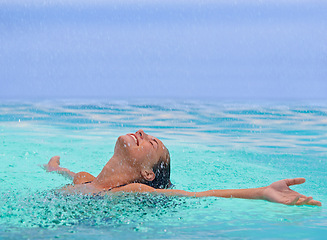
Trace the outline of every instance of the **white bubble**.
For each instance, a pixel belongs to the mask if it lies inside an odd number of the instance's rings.
[[[128,146],[130,146],[130,143],[128,143]]]

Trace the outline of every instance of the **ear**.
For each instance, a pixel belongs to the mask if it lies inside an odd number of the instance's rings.
[[[149,181],[153,181],[155,179],[155,175],[153,171],[151,170],[142,170],[141,173],[142,177],[146,180]]]

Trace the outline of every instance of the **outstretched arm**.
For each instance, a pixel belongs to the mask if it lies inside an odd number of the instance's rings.
[[[60,157],[58,156],[54,156],[49,160],[48,164],[44,164],[43,166],[46,171],[49,172],[55,171],[56,172],[60,174],[69,179],[73,180],[73,183],[76,184],[82,184],[84,183],[93,181],[95,178],[94,176],[89,173],[85,172],[81,172],[75,173],[66,168],[60,167]]]
[[[286,179],[278,181],[273,183],[267,187],[265,189],[263,193],[264,195],[264,199],[269,201],[274,202],[290,205],[314,205],[321,206],[321,202],[315,200],[314,201],[312,197],[308,197],[290,189],[289,186],[302,184],[306,181],[305,178],[296,178],[292,179]]]
[[[286,179],[275,182],[268,186],[259,188],[239,189],[214,190],[210,190],[201,192],[189,192],[181,190],[169,189],[155,189],[146,185],[142,184],[135,183],[122,187],[111,190],[114,192],[120,191],[133,192],[148,192],[159,193],[172,196],[204,197],[211,197],[209,196],[217,197],[232,198],[255,199],[260,199],[290,205],[314,205],[321,206],[321,202],[312,199],[312,197],[307,197],[294,191],[288,187],[292,185],[301,184],[305,182],[305,178],[297,178],[293,179]]]

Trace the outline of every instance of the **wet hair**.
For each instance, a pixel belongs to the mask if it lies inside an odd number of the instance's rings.
[[[172,183],[170,181],[170,158],[169,151],[164,158],[164,156],[161,156],[158,162],[153,167],[153,171],[155,175],[155,177],[153,181],[147,181],[146,184],[154,188],[159,189],[164,189],[172,187]]]

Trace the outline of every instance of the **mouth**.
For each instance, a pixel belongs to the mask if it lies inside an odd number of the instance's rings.
[[[137,146],[139,146],[139,142],[138,139],[135,134],[127,134],[133,138]]]

